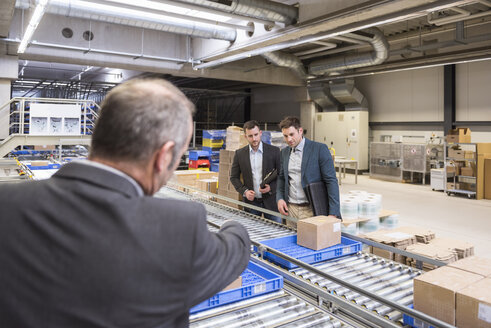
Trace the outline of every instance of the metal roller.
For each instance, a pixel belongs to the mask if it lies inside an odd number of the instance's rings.
[[[386,299],[396,302],[408,296],[411,296],[411,302],[412,300],[413,290],[412,286],[408,288],[401,290],[400,291],[390,295],[387,295]],[[372,300],[362,305],[366,308],[373,311],[377,308],[382,306],[382,304],[376,301]]]
[[[386,274],[368,279],[361,282],[357,286],[361,288],[366,288],[375,286],[379,286],[380,283],[386,283],[391,280],[405,275],[411,271],[408,268],[400,270],[392,271]],[[343,287],[335,290],[334,293],[338,295],[343,296],[350,300],[358,295],[357,293],[353,292],[347,288]],[[351,295],[349,299],[346,295]]]
[[[385,315],[384,317],[392,321],[397,321],[402,320],[403,315],[402,314],[401,312],[397,311],[392,311]]]
[[[333,265],[331,266],[327,264],[325,264],[321,266],[316,267],[319,269],[327,273],[331,274],[336,271],[343,270],[347,268],[344,264],[337,265]],[[363,258],[354,261],[350,263],[349,269],[354,270],[360,265],[364,265],[367,261]],[[314,276],[316,276],[316,274],[311,272],[306,272],[305,274],[301,275],[300,276],[305,279],[308,279]]]
[[[356,254],[350,256],[344,257],[340,259],[335,260],[331,260],[314,264],[314,265],[317,269],[321,269],[333,266],[333,267],[338,266],[342,264],[346,264],[350,262],[353,262],[361,258],[363,258],[367,256],[368,255],[362,254]],[[301,268],[296,268],[298,269],[293,269],[291,272],[297,275],[301,276],[306,273],[310,273],[307,269]]]
[[[266,300],[271,300],[277,297],[284,296],[285,294],[284,290],[281,290],[274,292],[263,295],[253,297],[242,301],[220,306],[220,307],[207,310],[190,315],[190,321],[198,320],[201,318],[210,316],[218,314],[218,313],[230,311],[234,309],[248,306],[253,304],[262,302]]]
[[[342,326],[341,322],[333,318],[326,314],[322,313],[318,313],[314,315],[307,318],[305,318],[286,324],[276,327],[277,328],[319,328],[323,327],[328,328],[339,328]]]
[[[399,284],[389,286],[384,288],[377,291],[376,290],[376,294],[380,296],[384,296],[384,297],[389,295],[394,294],[403,290],[410,288],[412,289],[413,284],[413,280],[409,279]],[[371,299],[365,296],[360,296],[354,300],[356,303],[362,305],[366,303],[371,301]]]
[[[402,282],[413,278],[413,276],[407,275],[402,275],[392,279],[385,281],[383,281],[374,285],[369,286],[365,289],[368,291],[375,292],[375,293],[380,290],[387,287],[394,286]],[[349,295],[345,295],[346,299],[350,300],[358,304],[361,304],[357,300],[359,299],[364,300],[366,296],[361,296],[360,294],[353,292],[355,293]]]
[[[375,312],[381,315],[384,315],[394,310],[391,308],[385,305],[383,305],[373,310]],[[407,306],[411,305],[413,302],[413,296],[412,294],[410,295],[405,297],[398,301],[397,302],[397,303],[402,305]]]
[[[380,269],[373,271],[375,272],[370,272],[345,280],[348,282],[355,285],[364,280],[375,278],[379,276],[381,276],[391,272],[394,271],[392,267],[387,267]],[[340,285],[330,281],[326,280],[329,284],[319,284],[320,286],[325,288],[328,290],[339,290],[339,288],[345,288],[340,286]]]

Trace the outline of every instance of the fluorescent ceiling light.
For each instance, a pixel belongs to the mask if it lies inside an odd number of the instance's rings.
[[[38,0],[37,5],[26,30],[20,44],[18,48],[18,53],[24,53],[30,40],[31,40],[32,36],[45,12],[49,0]]]
[[[181,7],[177,5],[172,5],[146,0],[141,0],[137,1],[131,0],[106,0],[111,2],[134,6],[166,12],[169,12],[183,15],[190,16],[223,22],[226,22],[230,20],[230,17],[222,15],[185,8]]]

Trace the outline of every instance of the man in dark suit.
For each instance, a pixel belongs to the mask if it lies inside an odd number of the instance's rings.
[[[325,144],[319,143],[308,139],[303,136],[303,130],[300,124],[300,120],[295,117],[287,117],[281,121],[279,125],[285,140],[290,145],[281,151],[281,169],[278,178],[277,197],[276,195],[278,209],[281,214],[285,215],[289,215],[298,219],[302,219],[314,216],[305,191],[306,186],[313,183],[323,181],[326,187],[328,196],[328,215],[340,218],[339,191],[338,183],[332,157],[328,148]]]
[[[238,192],[243,195],[245,202],[260,207],[277,212],[276,199],[276,179],[270,183],[261,188],[261,183],[267,174],[275,170],[279,173],[280,165],[280,152],[279,148],[262,142],[261,139],[262,134],[257,121],[252,120],[245,123],[243,129],[249,145],[237,150],[235,154],[230,176],[230,180]],[[264,213],[265,218],[281,223],[282,219],[279,217]],[[262,213],[256,210],[245,208],[251,213],[260,216]]]
[[[247,265],[250,254],[250,243],[247,231],[237,222],[230,221],[222,225],[219,233],[210,233],[207,228],[205,207],[197,203],[152,197],[170,178],[189,142],[192,132],[192,114],[195,108],[178,89],[166,81],[152,79],[129,81],[114,88],[106,97],[93,134],[89,160],[66,164],[48,180],[0,185],[0,287],[0,327],[187,327],[190,308],[215,294],[237,278]]]

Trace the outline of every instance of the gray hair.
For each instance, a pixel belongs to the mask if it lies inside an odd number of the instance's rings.
[[[190,133],[190,120],[195,110],[194,106],[179,89],[167,81],[160,79],[134,79],[117,86],[108,93],[101,107],[101,112],[96,124],[91,143],[91,156],[116,161],[124,161],[136,163],[141,163],[151,159],[152,154],[170,140],[175,142],[174,157],[184,147]]]

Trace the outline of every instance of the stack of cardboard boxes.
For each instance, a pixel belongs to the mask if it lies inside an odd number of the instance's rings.
[[[414,308],[427,314],[457,327],[491,327],[491,259],[475,257],[470,257],[458,261],[424,274],[414,279]]]
[[[213,172],[198,170],[182,170],[174,172],[173,176],[169,182],[172,183],[172,182],[187,186],[194,188],[201,189],[201,183],[200,185],[198,181],[205,179],[217,179],[219,175],[215,172]],[[181,190],[186,190],[186,187],[177,187]],[[203,190],[207,191],[212,189],[202,189]]]
[[[235,189],[230,180],[230,173],[233,161],[235,155],[235,151],[222,149],[221,148],[220,153],[218,180],[218,195],[237,200],[242,201],[242,196]],[[237,205],[224,200],[218,199],[218,202],[228,206],[236,208],[241,208]],[[227,147],[228,145],[228,139],[227,141]]]
[[[393,230],[386,230],[382,229],[377,231],[366,234],[365,237],[370,240],[387,245],[403,250],[406,250],[407,247],[411,245],[416,244],[417,240],[415,235],[406,232]],[[371,247],[371,253],[401,263],[406,263],[406,257],[402,255],[385,250],[375,247]]]
[[[235,126],[229,126],[226,130],[226,150],[229,150],[234,151],[243,147],[247,145],[248,143],[245,137],[243,129],[239,127]]]

